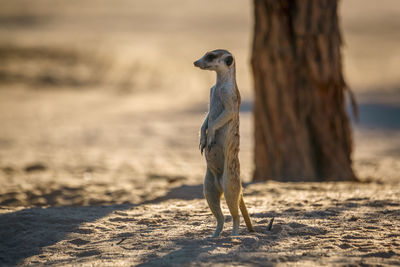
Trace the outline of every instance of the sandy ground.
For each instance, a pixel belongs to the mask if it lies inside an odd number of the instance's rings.
[[[184,265],[274,265],[279,263],[305,265],[400,265],[399,191],[397,187],[381,184],[322,183],[296,184],[292,183],[282,184],[270,182],[265,184],[250,184],[245,188],[246,198],[255,227],[256,233],[249,234],[243,225],[237,238],[230,238],[231,220],[227,218],[226,229],[220,238],[206,239],[206,235],[211,234],[215,223],[201,195],[201,187],[183,185],[172,189],[163,197],[144,204],[129,204],[96,206],[3,209],[0,218],[2,233],[2,245],[7,247],[7,253],[2,255],[2,261],[8,263],[66,265],[137,265],[141,266]],[[268,232],[268,223],[273,216],[275,220],[272,229]],[[226,205],[223,212],[228,213]]]
[[[247,265],[322,265],[400,265],[400,92],[398,16],[400,12],[396,1],[385,0],[385,5],[375,6],[373,1],[344,0],[341,10],[345,42],[345,76],[359,100],[360,122],[354,124],[354,168],[363,183],[250,183],[253,166],[252,103],[251,78],[248,63],[251,32],[251,8],[248,2],[207,1],[208,5],[192,1],[114,1],[86,1],[73,4],[62,1],[37,0],[34,5],[29,1],[1,1],[0,18],[0,199],[0,266],[19,265],[81,265],[85,266],[126,265]],[[206,165],[198,150],[198,131],[207,108],[208,89],[214,80],[213,75],[193,68],[191,63],[207,49],[225,47],[233,51],[238,60],[238,81],[243,97],[241,116],[241,161],[245,198],[256,229],[255,233],[247,233],[242,220],[239,238],[229,237],[232,224],[225,202],[223,208],[226,219],[225,230],[220,238],[205,239],[214,230],[215,222],[202,195],[202,182]],[[273,217],[274,221],[270,232],[267,227]]]

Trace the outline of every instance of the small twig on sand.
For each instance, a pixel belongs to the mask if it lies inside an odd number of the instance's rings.
[[[274,216],[270,221],[268,227],[268,231],[271,231],[273,222],[274,220]]]
[[[122,238],[117,244],[116,242],[116,245],[120,245],[122,242],[126,240],[126,238]]]

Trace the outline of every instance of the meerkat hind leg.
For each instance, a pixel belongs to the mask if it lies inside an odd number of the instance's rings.
[[[207,167],[207,171],[204,183],[204,194],[207,201],[210,209],[217,220],[217,225],[215,231],[213,235],[208,237],[218,237],[220,234],[223,228],[224,224],[224,217],[221,209],[220,202],[222,194],[222,189],[217,186],[217,182],[215,177],[213,173]]]
[[[225,199],[233,220],[232,236],[237,236],[238,234],[240,220],[239,213],[239,198],[241,194],[241,190],[240,179],[237,178],[239,177],[233,177],[229,174],[224,174],[224,193]]]

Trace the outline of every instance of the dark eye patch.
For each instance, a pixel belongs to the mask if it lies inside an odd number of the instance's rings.
[[[225,58],[225,62],[228,67],[232,64],[233,60],[233,57],[232,56],[228,56]]]
[[[216,57],[216,55],[212,54],[208,54],[205,59],[207,61],[211,61],[215,59]]]

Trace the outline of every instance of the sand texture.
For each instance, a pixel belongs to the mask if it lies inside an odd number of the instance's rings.
[[[287,264],[332,266],[353,264],[392,265],[400,265],[400,228],[398,222],[400,218],[399,190],[390,186],[378,184],[327,183],[321,184],[283,184],[270,182],[266,184],[251,184],[246,187],[246,198],[255,228],[255,233],[249,234],[242,221],[239,238],[230,238],[231,221],[228,217],[222,237],[206,240],[207,235],[212,233],[215,223],[200,193],[200,186],[194,186],[189,190],[183,186],[171,189],[164,199],[152,201],[148,204],[126,204],[102,206],[33,208],[19,209],[3,209],[0,219],[2,243],[1,244],[2,262],[8,264],[48,264],[60,266],[67,265],[137,265],[141,266],[184,265],[208,266],[213,265],[275,265],[279,263]],[[267,231],[270,218],[275,218],[271,231]],[[224,204],[224,214],[229,212]]]

